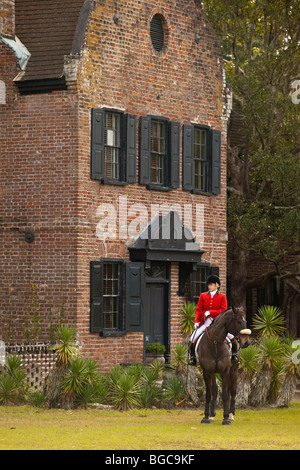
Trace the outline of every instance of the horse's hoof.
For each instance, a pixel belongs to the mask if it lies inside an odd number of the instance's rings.
[[[231,425],[231,420],[229,419],[224,419],[222,423],[222,425]]]
[[[212,422],[214,422],[214,417],[209,417],[210,422],[214,423]]]
[[[211,422],[209,418],[203,418],[201,422],[201,424],[210,424]]]
[[[231,412],[229,415],[229,420],[233,422],[234,420],[234,416]]]

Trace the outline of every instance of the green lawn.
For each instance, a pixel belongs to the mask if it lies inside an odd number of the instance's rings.
[[[222,426],[222,411],[218,410],[215,422],[209,425],[200,425],[204,410],[134,410],[127,412],[87,410],[66,411],[60,410],[44,410],[26,407],[0,407],[0,450],[47,450],[51,449],[72,450],[96,449],[111,450],[190,450],[215,449],[300,449],[300,402],[293,402],[289,409],[237,410],[236,421],[230,426]]]

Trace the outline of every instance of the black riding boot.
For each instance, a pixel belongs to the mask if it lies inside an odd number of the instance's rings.
[[[237,363],[239,362],[238,349],[238,345],[236,339],[234,339],[232,343],[232,354],[231,359],[232,363]]]
[[[188,349],[188,353],[189,357],[188,360],[188,364],[192,366],[196,366],[197,364],[197,362],[195,352],[195,345],[191,342],[189,342]]]

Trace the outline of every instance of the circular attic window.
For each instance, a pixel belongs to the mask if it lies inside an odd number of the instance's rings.
[[[152,44],[154,48],[157,52],[161,52],[164,46],[165,39],[164,22],[164,18],[159,14],[155,14],[152,19],[150,25],[150,33]]]

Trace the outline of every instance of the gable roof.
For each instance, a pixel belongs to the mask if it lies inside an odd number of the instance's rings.
[[[72,47],[75,39],[75,35],[80,33],[78,26],[82,8],[86,1],[84,0],[16,0],[16,34],[32,55],[25,70],[25,72],[19,80],[24,81],[54,79],[61,78],[63,74],[64,56],[72,54]]]

